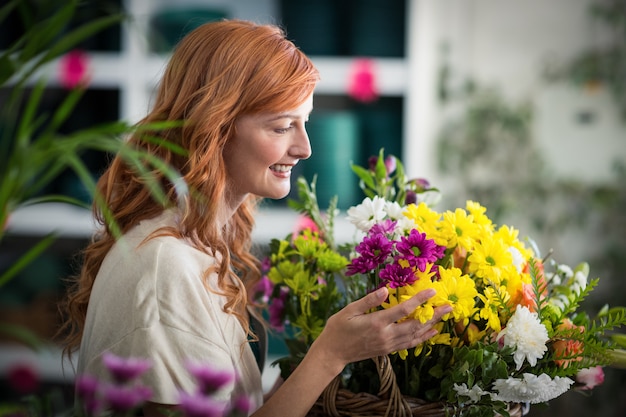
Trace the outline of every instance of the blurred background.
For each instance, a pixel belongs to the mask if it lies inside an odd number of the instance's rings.
[[[147,112],[154,89],[173,46],[186,32],[207,21],[225,18],[239,18],[282,25],[290,38],[317,64],[322,78],[315,96],[315,110],[308,125],[314,155],[299,165],[296,175],[317,176],[320,205],[337,193],[341,210],[362,200],[350,162],[362,165],[381,148],[402,159],[409,176],[425,178],[444,192],[439,208],[463,206],[466,199],[479,200],[495,223],[518,225],[521,236],[532,236],[544,250],[553,249],[557,260],[574,265],[583,259],[591,264],[591,276],[603,278],[588,307],[597,311],[604,303],[625,304],[623,284],[626,261],[626,0],[612,0],[218,0],[84,0],[75,18],[75,24],[122,11],[129,19],[95,35],[69,56],[53,62],[44,74],[49,83],[44,96],[44,110],[56,108],[67,93],[68,67],[87,75],[90,83],[81,103],[60,130],[70,132],[96,124],[121,119],[136,123]],[[87,211],[55,205],[22,209],[12,215],[0,247],[0,268],[7,269],[20,253],[53,229],[60,235],[50,250],[0,290],[0,324],[22,326],[48,342],[51,347],[38,355],[18,344],[13,334],[1,332],[0,369],[6,377],[20,363],[35,363],[40,375],[51,384],[62,385],[72,380],[71,364],[60,370],[58,350],[51,340],[59,321],[55,305],[64,289],[62,278],[76,271],[77,253],[88,240],[93,228]],[[606,369],[606,382],[589,396],[570,392],[553,402],[549,409],[532,408],[530,416],[626,416],[626,371]],[[291,232],[293,224],[285,221],[285,200],[266,203],[259,216],[255,240],[260,245]],[[45,191],[87,199],[85,191],[71,172],[62,173]],[[7,20],[0,31],[0,51],[22,36],[24,28],[18,15]],[[90,151],[82,156],[96,178],[104,167],[108,155]],[[55,1],[22,0],[38,20],[55,7]],[[7,101],[8,89],[0,90],[0,103]],[[6,380],[0,391],[10,393]]]

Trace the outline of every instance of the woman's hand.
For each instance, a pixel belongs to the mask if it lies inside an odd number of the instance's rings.
[[[398,321],[413,312],[415,308],[425,302],[436,293],[433,289],[424,290],[410,299],[391,308],[368,313],[371,309],[379,306],[386,300],[388,293],[387,288],[381,288],[350,304],[334,315],[330,317],[322,333],[311,347],[309,354],[320,355],[319,361],[332,368],[328,369],[338,375],[348,363],[354,362],[397,351],[414,347],[438,333],[433,327],[439,321],[443,315],[452,311],[451,306],[443,306],[436,308],[432,319],[425,323],[415,320]]]
[[[345,367],[349,363],[413,347],[438,333],[432,327],[445,314],[453,310],[449,305],[436,308],[433,318],[427,323],[411,320],[398,321],[407,316],[418,306],[426,301],[435,294],[435,290],[424,290],[405,302],[388,309],[367,313],[372,309],[379,306],[386,300],[388,293],[387,288],[382,288],[348,305],[329,319],[323,331],[313,344],[300,364],[281,386],[253,416],[260,417],[288,416],[293,417],[305,416],[325,388]]]

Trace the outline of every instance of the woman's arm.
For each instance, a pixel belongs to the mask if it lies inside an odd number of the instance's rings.
[[[350,363],[413,347],[427,340],[438,332],[431,327],[445,314],[451,312],[451,307],[443,306],[436,309],[432,320],[423,324],[415,320],[397,321],[407,316],[418,306],[434,295],[434,289],[426,290],[419,293],[411,299],[392,308],[367,314],[369,310],[380,305],[388,296],[387,288],[382,288],[350,304],[330,318],[321,334],[312,345],[302,362],[261,408],[254,413],[252,417],[302,417],[306,415],[327,385]]]

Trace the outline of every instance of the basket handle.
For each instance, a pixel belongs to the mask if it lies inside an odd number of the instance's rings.
[[[388,355],[371,358],[375,363],[380,382],[380,389],[376,397],[387,400],[387,405],[384,416],[387,417],[408,417],[412,416],[411,408],[401,393],[399,388]],[[326,387],[321,396],[323,410],[326,415],[333,417],[338,417],[342,416],[336,406],[336,400],[341,383],[339,375]]]

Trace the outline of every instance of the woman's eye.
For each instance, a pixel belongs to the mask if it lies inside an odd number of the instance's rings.
[[[276,133],[283,134],[287,133],[289,131],[290,127],[285,127],[287,128],[276,128],[275,131]]]

